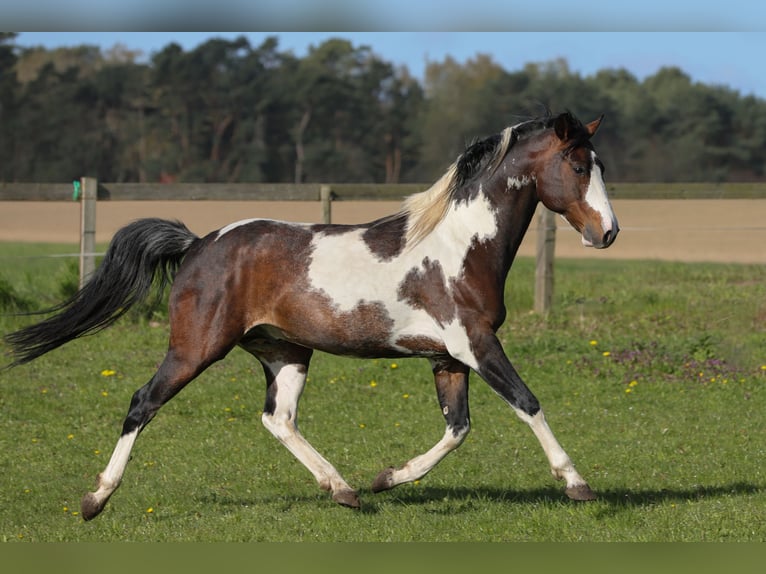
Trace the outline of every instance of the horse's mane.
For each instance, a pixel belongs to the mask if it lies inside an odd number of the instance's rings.
[[[451,204],[460,189],[485,169],[490,174],[496,170],[509,150],[522,134],[545,127],[545,123],[538,120],[529,120],[520,124],[506,128],[500,133],[472,142],[440,178],[428,190],[406,197],[399,215],[406,215],[408,220],[406,243],[410,247],[415,245],[435,229],[438,224],[444,219]]]

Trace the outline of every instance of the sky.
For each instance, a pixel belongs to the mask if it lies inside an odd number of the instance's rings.
[[[123,32],[20,32],[15,43],[21,47],[43,46],[49,49],[84,44],[97,45],[106,49],[118,44],[141,51],[146,59],[174,41],[189,51],[212,37],[234,38],[244,34],[255,47],[270,35],[279,38],[279,49],[292,52],[299,57],[328,38],[337,37],[348,39],[355,46],[365,45],[385,60],[395,65],[405,65],[414,76],[422,79],[427,61],[443,61],[448,55],[462,64],[480,53],[490,55],[494,61],[510,72],[522,69],[528,62],[546,62],[561,58],[566,60],[571,71],[587,77],[603,69],[627,69],[641,81],[664,66],[678,66],[696,82],[729,87],[744,96],[751,95],[766,99],[766,32],[598,32],[592,31],[570,32],[363,32]]]

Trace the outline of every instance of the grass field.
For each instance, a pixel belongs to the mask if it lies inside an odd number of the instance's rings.
[[[0,541],[766,541],[766,270],[763,266],[583,260],[557,260],[554,310],[546,319],[531,313],[534,261],[520,258],[510,275],[508,290],[509,317],[500,334],[513,363],[540,400],[555,433],[600,499],[591,503],[570,503],[549,473],[542,451],[527,427],[474,375],[471,388],[472,431],[464,445],[420,482],[375,495],[368,488],[379,469],[401,463],[433,445],[445,430],[426,361],[352,360],[316,354],[301,406],[300,423],[303,433],[361,493],[363,508],[357,512],[336,506],[301,465],[259,423],[265,387],[259,365],[239,349],[207,371],[164,408],[139,439],[122,485],[100,517],[85,524],[79,515],[79,497],[91,487],[110,456],[133,392],[151,377],[167,346],[164,313],[134,313],[103,333],[74,342],[26,366],[0,373]],[[37,256],[75,251],[69,246],[0,244],[0,331],[5,334],[31,320],[10,315],[14,310],[51,305],[73,286],[74,267],[69,259]]]

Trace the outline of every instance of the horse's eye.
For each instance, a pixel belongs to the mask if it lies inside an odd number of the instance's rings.
[[[586,168],[580,165],[574,165],[573,168],[576,174],[581,175],[585,175],[586,173]]]

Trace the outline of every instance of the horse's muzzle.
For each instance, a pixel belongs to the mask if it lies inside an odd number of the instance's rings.
[[[615,240],[619,232],[619,227],[616,221],[615,221],[610,229],[604,231],[600,229],[594,234],[587,226],[582,233],[582,242],[585,247],[593,247],[597,249],[601,249],[608,248]]]

